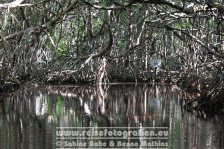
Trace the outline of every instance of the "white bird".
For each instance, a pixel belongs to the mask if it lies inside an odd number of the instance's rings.
[[[87,115],[91,115],[91,111],[89,105],[85,103],[84,104],[84,110]]]
[[[155,68],[156,67],[157,68],[161,68],[162,61],[159,59],[155,59],[150,61],[150,65]]]
[[[151,60],[150,63],[151,66],[154,67],[154,71],[155,75],[154,78],[155,76],[154,81],[158,80],[157,79],[157,73],[158,69],[160,69],[162,65],[162,61],[159,59],[153,59],[155,60]]]

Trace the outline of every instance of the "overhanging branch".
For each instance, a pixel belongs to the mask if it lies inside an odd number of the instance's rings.
[[[18,0],[8,3],[0,4],[0,8],[5,8],[3,9],[12,8],[19,7],[30,6],[34,4],[20,4],[25,0]]]
[[[208,44],[208,45],[195,36],[189,32],[180,30],[178,30],[179,31],[187,36],[191,38],[202,47],[208,51],[210,53],[217,57],[224,59],[224,55],[218,52],[216,52],[217,47],[211,43]],[[172,31],[174,34],[175,35],[180,39],[183,41],[184,41],[184,37],[180,36],[177,32],[177,30],[177,29],[171,27],[167,25],[168,26],[165,26],[166,29]]]
[[[57,15],[58,16],[48,22],[39,26],[33,27],[31,27],[27,29],[11,34],[0,39],[0,43],[13,39],[24,34],[31,34],[39,32],[38,33],[44,32],[47,29],[54,27],[55,24],[63,18],[61,17],[65,15],[69,12],[73,10],[78,3],[78,0],[75,1],[67,7],[64,11]]]

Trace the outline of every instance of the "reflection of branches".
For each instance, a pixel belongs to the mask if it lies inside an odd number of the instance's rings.
[[[131,122],[136,121],[136,124],[148,122],[152,119],[156,117],[156,122],[161,121],[165,121],[164,117],[167,117],[167,111],[177,109],[173,107],[178,103],[170,105],[170,101],[165,99],[175,98],[180,91],[177,87],[171,91],[170,86],[163,86],[139,85],[135,87],[134,85],[118,85],[114,86],[102,85],[95,88],[88,86],[82,86],[78,87],[66,86],[61,87],[57,86],[42,86],[37,89],[25,92],[20,92],[17,96],[13,98],[14,103],[11,107],[20,111],[20,113],[25,111],[31,113],[33,118],[37,119],[43,123],[47,122],[45,118],[52,119],[55,124],[63,124],[65,126],[84,126],[91,127],[91,121],[96,122],[98,126],[111,126],[119,121],[126,126]],[[42,107],[42,103],[54,109],[48,109],[44,115],[35,115],[35,110],[37,107],[38,102]],[[155,96],[155,88],[159,92]]]
[[[106,85],[99,84],[98,88],[97,89],[97,93],[99,102],[98,103],[100,108],[101,106],[101,112],[104,113],[105,113],[106,109],[105,99],[107,98],[108,94],[108,88],[110,88]]]

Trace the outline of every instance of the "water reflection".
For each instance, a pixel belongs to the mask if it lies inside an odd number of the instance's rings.
[[[197,113],[193,115],[184,111],[181,107],[181,102],[185,95],[177,86],[165,85],[156,85],[142,84],[138,85],[130,84],[122,84],[118,85],[107,85],[98,87],[88,86],[40,86],[36,88],[32,87],[19,90],[14,97],[1,100],[0,105],[0,148],[6,149],[21,148],[27,148],[31,149],[40,148],[56,148],[56,133],[57,127],[86,127],[99,130],[102,127],[123,127],[144,129],[144,127],[169,127],[169,138],[167,141],[170,147],[174,149],[197,148],[202,149],[207,148],[216,149],[224,147],[224,136],[223,119],[219,117],[212,117],[203,113]],[[135,139],[140,142],[142,137]]]

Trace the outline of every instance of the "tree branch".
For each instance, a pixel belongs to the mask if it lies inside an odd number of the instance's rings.
[[[179,30],[180,31],[184,34],[191,38],[197,43],[205,49],[210,53],[217,57],[222,58],[223,60],[224,56],[224,55],[218,52],[216,52],[217,47],[211,43],[210,42],[208,46],[202,41],[198,38],[189,32],[185,31]],[[182,37],[178,34],[176,29],[171,27],[167,25],[165,28],[173,32],[177,37],[183,41],[184,41],[184,38]]]
[[[5,9],[10,8],[21,7],[26,6],[30,6],[34,4],[20,4],[25,0],[17,0],[9,3],[0,4],[0,8],[4,8]]]
[[[22,36],[24,34],[30,34],[39,32],[39,33],[43,32],[47,29],[52,28],[58,21],[62,19],[62,16],[66,15],[69,12],[74,9],[74,8],[78,2],[78,0],[75,1],[67,7],[64,11],[59,14],[58,15],[57,17],[51,20],[46,23],[39,26],[33,27],[31,27],[27,29],[11,34],[0,39],[0,43],[2,42],[16,38],[18,36]]]

